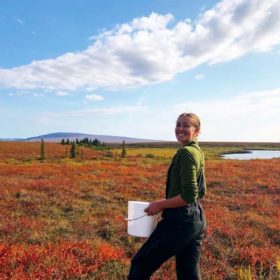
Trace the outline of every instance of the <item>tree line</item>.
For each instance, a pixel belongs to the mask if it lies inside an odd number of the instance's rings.
[[[98,147],[109,148],[107,144],[104,142],[99,141],[101,140],[96,139],[92,140],[87,137],[81,140],[77,139],[75,141],[71,141],[67,138],[66,140],[64,139],[61,140],[60,144],[65,145],[72,145],[74,143],[79,146],[92,147]]]
[[[110,148],[106,143],[102,142],[97,139],[92,140],[88,138],[85,138],[81,140],[77,139],[75,141],[71,141],[67,138],[66,140],[64,139],[61,140],[60,144],[65,145],[71,145],[71,147],[69,153],[70,158],[76,158],[77,156],[77,147],[80,146],[90,148],[106,149],[109,150]],[[45,147],[45,143],[43,138],[41,139],[40,152],[40,160],[45,160],[46,158]],[[125,158],[127,157],[127,153],[125,141],[123,140],[122,144],[121,157],[121,158]]]
[[[109,146],[104,142],[99,141],[101,140],[96,139],[92,140],[87,137],[85,138],[80,140],[78,139],[71,141],[67,138],[66,140],[64,139],[61,140],[60,144],[65,145],[71,145],[70,152],[70,158],[76,158],[77,154],[77,148],[78,146],[90,148],[101,149],[109,149]]]

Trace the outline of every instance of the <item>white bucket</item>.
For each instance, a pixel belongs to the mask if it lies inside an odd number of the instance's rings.
[[[149,203],[150,202],[132,201],[128,201],[128,213],[127,222],[128,220],[127,230],[129,235],[140,237],[149,237],[155,228],[157,223],[157,215],[152,216],[148,216],[146,212],[144,212],[144,209],[148,207]]]

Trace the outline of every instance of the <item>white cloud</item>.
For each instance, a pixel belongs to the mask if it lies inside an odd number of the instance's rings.
[[[54,93],[58,96],[67,96],[68,94],[68,92],[62,91],[58,91]]]
[[[84,89],[88,92],[91,92],[97,90],[97,87],[87,87]]]
[[[197,80],[201,80],[205,78],[206,77],[202,74],[197,74],[197,76],[196,74],[194,78]]]
[[[85,99],[89,101],[100,101],[104,99],[102,96],[94,94],[89,94],[85,96]]]
[[[31,96],[36,97],[41,97],[45,95],[41,93],[35,93],[37,92],[31,94],[33,95]]]
[[[202,121],[202,132],[201,137],[205,140],[238,141],[257,141],[280,142],[280,128],[279,124],[280,116],[280,88],[272,90],[248,93],[225,99],[190,102],[174,106],[172,111],[174,115],[178,115],[183,112],[193,112],[200,116]]]
[[[24,21],[22,19],[15,17],[15,19],[17,22],[18,23],[22,25],[24,24]]]
[[[41,97],[46,96],[42,93],[40,93],[29,91],[31,92],[27,91],[14,91],[16,92],[11,92],[7,94],[11,97],[16,96],[14,97],[30,96],[37,97]]]
[[[242,56],[251,53],[269,51],[280,43],[280,0],[223,0],[211,9],[205,11],[193,22],[188,19],[175,23],[172,14],[162,15],[153,13],[149,16],[136,18],[130,22],[118,25],[114,29],[103,32],[93,38],[94,42],[84,51],[73,53],[68,53],[53,59],[34,61],[30,64],[10,69],[0,69],[0,86],[10,88],[33,89],[39,88],[44,89],[68,91],[83,88],[99,88],[116,89],[140,86],[163,82],[172,79],[176,74],[193,68],[199,65],[225,62]],[[169,24],[173,21],[173,25]]]
[[[43,114],[42,117],[43,120],[48,120],[48,121],[52,120],[68,118],[73,118],[86,117],[108,115],[121,114],[134,113],[146,110],[146,106],[122,106],[118,107],[112,107],[102,108],[90,109],[80,110],[61,112],[62,113],[48,112]]]

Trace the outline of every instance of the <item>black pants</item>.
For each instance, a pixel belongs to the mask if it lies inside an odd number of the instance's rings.
[[[176,271],[178,280],[184,280],[188,279],[193,280],[201,279],[199,266],[199,262],[201,251],[201,244],[204,237],[203,233],[206,225],[203,211],[201,207],[197,202],[187,207],[182,207],[163,210],[163,218],[158,224],[154,231],[132,259],[128,280],[148,280],[155,271],[166,261],[171,257],[175,255],[176,257]]]

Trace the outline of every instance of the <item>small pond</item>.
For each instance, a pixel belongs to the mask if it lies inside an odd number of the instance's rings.
[[[247,160],[254,159],[265,159],[280,158],[280,150],[248,150],[247,153],[238,153],[226,154],[222,155],[222,158],[227,159]]]

